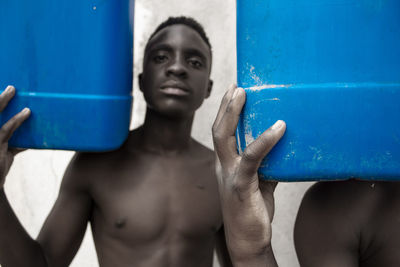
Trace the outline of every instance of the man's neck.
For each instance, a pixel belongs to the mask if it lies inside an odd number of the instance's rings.
[[[193,119],[193,116],[189,117],[175,118],[164,116],[150,109],[147,109],[144,123],[140,130],[141,140],[140,148],[144,150],[153,153],[164,155],[178,154],[188,150],[191,144],[191,131]]]

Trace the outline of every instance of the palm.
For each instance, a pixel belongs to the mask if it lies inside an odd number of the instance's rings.
[[[213,127],[214,144],[217,156],[217,170],[224,223],[228,247],[232,255],[238,258],[254,259],[254,253],[263,254],[271,244],[271,224],[274,213],[274,200],[273,193],[276,186],[275,182],[259,180],[257,172],[262,160],[282,136],[285,130],[285,123],[280,121],[265,132],[245,149],[239,156],[236,149],[236,138],[235,133],[240,113],[245,101],[245,90],[232,87],[225,95]],[[269,261],[275,265],[274,257],[270,255]]]

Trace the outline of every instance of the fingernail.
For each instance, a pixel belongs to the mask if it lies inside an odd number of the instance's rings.
[[[282,120],[278,120],[271,128],[273,130],[277,130],[283,127],[284,123]]]
[[[233,94],[232,99],[235,99],[237,96],[241,88],[239,87],[237,88],[236,88]]]
[[[30,113],[30,109],[26,107],[26,109],[25,107],[22,111],[22,114],[25,115],[29,113]]]
[[[10,85],[8,86],[7,87],[5,91],[7,93],[12,91],[14,87]]]
[[[232,94],[232,99],[233,99],[237,96],[238,92],[238,88],[237,87],[234,91],[233,96]]]

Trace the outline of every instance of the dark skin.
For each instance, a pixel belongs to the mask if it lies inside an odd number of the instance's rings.
[[[216,119],[213,126],[213,137],[217,161],[217,175],[227,244],[233,265],[239,267],[276,267],[277,263],[275,259],[271,244],[272,230],[271,224],[274,213],[274,190],[277,184],[276,182],[259,180],[257,171],[263,159],[280,139],[286,130],[286,124],[282,121],[278,121],[263,133],[253,142],[247,146],[243,153],[239,155],[236,148],[236,137],[235,133],[241,110],[245,102],[245,90],[232,86],[224,96]]]
[[[351,267],[373,267],[378,266],[393,267],[400,266],[400,219],[399,215],[400,205],[400,183],[392,182],[378,182],[349,180],[336,182],[320,182],[312,186],[305,195],[299,211],[295,227],[295,240],[296,250],[301,266],[308,267],[328,267],[332,266]]]
[[[2,140],[3,172],[0,195],[0,232],[0,258],[1,266],[68,266],[77,252],[89,222],[91,226],[100,266],[212,266],[214,250],[216,246],[223,266],[231,266],[225,245],[220,202],[215,167],[215,157],[212,151],[192,139],[190,135],[194,113],[211,92],[212,82],[209,78],[211,65],[210,49],[197,32],[185,25],[173,25],[161,30],[150,41],[145,52],[143,72],[138,78],[148,106],[144,125],[131,133],[122,147],[116,151],[105,153],[78,153],[71,162],[64,176],[58,199],[45,222],[37,240],[31,239],[19,222],[8,203],[3,188],[5,176],[11,164],[12,154],[8,149],[6,136]],[[12,119],[12,129],[2,129],[0,133],[9,134],[29,116],[29,111]],[[4,93],[1,104],[5,106],[15,90],[10,93]]]

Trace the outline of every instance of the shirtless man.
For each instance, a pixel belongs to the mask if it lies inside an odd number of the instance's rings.
[[[296,250],[300,264],[305,267],[396,267],[400,266],[400,183],[392,182],[380,182],[349,180],[334,182],[319,182],[312,186],[305,195],[300,208],[296,222],[294,235]]]
[[[230,264],[225,250],[220,203],[215,168],[214,153],[191,138],[191,129],[194,113],[211,93],[212,83],[209,77],[211,68],[211,47],[202,27],[197,22],[187,18],[172,18],[158,27],[146,46],[142,73],[139,77],[140,88],[147,102],[147,111],[144,124],[132,132],[121,148],[113,152],[101,153],[76,153],[64,176],[58,197],[36,240],[27,234],[10,207],[3,188],[6,174],[11,165],[14,153],[8,149],[8,141],[13,131],[29,116],[30,110],[23,110],[3,126],[0,131],[0,263],[3,267],[44,266],[68,266],[79,248],[89,221],[91,225],[100,266],[109,267],[139,266],[212,267],[214,247],[219,247],[223,267]],[[0,97],[0,107],[2,111],[16,91],[13,87],[9,87]]]

